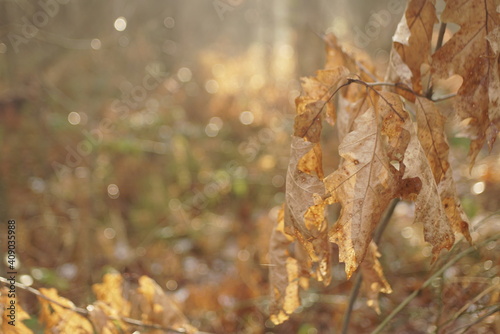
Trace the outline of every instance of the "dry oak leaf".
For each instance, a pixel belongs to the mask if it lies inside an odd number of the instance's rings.
[[[290,314],[294,312],[301,304],[299,296],[300,289],[308,289],[308,278],[304,273],[301,264],[295,257],[290,254],[290,246],[295,239],[284,231],[284,208],[281,208],[278,215],[276,226],[273,230],[270,241],[269,257],[270,259],[270,272],[269,276],[270,280],[271,297],[270,312],[270,319],[274,324],[278,324],[282,323],[288,319]]]
[[[435,180],[432,170],[423,148],[415,132],[414,125],[410,123],[407,128],[411,135],[411,139],[406,152],[403,163],[407,167],[404,174],[405,180],[412,179],[419,179],[421,188],[416,198],[412,198],[415,202],[415,222],[423,223],[424,231],[424,240],[432,245],[433,262],[436,260],[439,253],[444,248],[449,249],[453,244],[455,240],[451,225],[442,203],[438,187]]]
[[[351,132],[353,128],[353,121],[369,107],[370,100],[367,88],[361,85],[356,84],[352,84],[344,89],[344,94],[340,95],[338,99],[337,112],[337,131],[339,140],[341,143],[347,133]]]
[[[325,112],[333,124],[335,117],[332,100],[332,95],[339,86],[344,83],[348,73],[347,69],[343,67],[339,67],[329,70],[320,70],[315,77],[308,77],[302,78],[302,84],[303,94],[296,99],[296,110],[297,114],[295,118],[294,127],[294,136],[305,138],[309,141],[316,143],[320,141],[320,137],[322,128],[322,122]]]
[[[470,244],[472,244],[472,240],[469,229],[468,218],[463,209],[457,195],[451,168],[450,167],[438,186],[438,190],[441,200],[443,206],[452,228],[456,232],[462,234]]]
[[[432,101],[421,97],[417,97],[415,102],[416,106],[416,114],[418,138],[425,153],[434,177],[435,182],[438,186],[438,192],[445,212],[454,231],[463,234],[468,241],[471,242],[468,226],[468,220],[466,215],[462,208],[457,195],[450,165],[448,161],[449,147],[446,137],[445,130],[445,119]]]
[[[325,193],[325,188],[323,182],[315,175],[311,175],[309,169],[300,169],[309,164],[301,162],[301,160],[310,158],[309,152],[313,150],[316,144],[307,141],[302,138],[294,136],[292,139],[290,159],[286,179],[286,196],[284,224],[286,233],[296,238],[308,254],[312,262],[311,266],[313,269],[312,275],[319,281],[323,281],[325,285],[329,284],[331,275],[330,268],[330,246],[328,240],[327,222],[324,216],[324,205],[320,199]],[[321,161],[315,161],[316,163],[321,164]]]
[[[339,152],[343,161],[337,170],[325,178],[325,186],[331,197],[326,200],[330,203],[340,202],[342,209],[338,220],[329,232],[329,240],[339,245],[339,260],[345,263],[345,269],[348,279],[364,259],[374,230],[389,202],[398,195],[404,168],[397,169],[390,163],[396,161],[402,164],[403,154],[409,139],[401,125],[409,118],[398,95],[387,92],[377,92],[378,98],[372,97],[373,104],[361,115],[356,118],[353,125],[354,130],[345,136],[339,147]]]
[[[438,22],[435,12],[435,0],[411,0],[408,4],[405,12],[393,38],[394,43],[393,48],[398,54],[402,63],[406,64],[410,73],[408,79],[408,74],[401,75],[401,71],[398,71],[398,67],[395,68],[396,73],[405,78],[404,82],[411,85],[412,89],[417,93],[422,94],[424,89],[421,82],[421,70],[422,64],[428,64],[431,51],[431,42],[434,24]]]
[[[347,68],[350,73],[351,73],[359,79],[367,82],[379,80],[374,74],[376,70],[369,55],[361,49],[353,47],[344,43],[343,44],[339,43],[335,35],[330,33],[323,36],[323,40],[325,41],[326,49],[326,62],[324,68],[327,69],[334,69],[342,66]]]
[[[57,290],[53,288],[49,289],[41,288],[40,292],[47,297],[67,307],[67,308],[60,306],[45,299],[39,296],[37,297],[40,303],[41,309],[39,319],[45,325],[45,329],[44,333],[48,334],[57,333],[93,334],[94,332],[92,324],[83,316],[72,310],[75,306],[72,302],[58,295]]]
[[[378,251],[377,245],[371,240],[364,261],[361,263],[360,268],[363,279],[363,283],[368,299],[367,304],[375,310],[380,315],[380,307],[378,301],[378,297],[380,293],[384,293],[389,294],[393,292],[383,273],[382,267],[378,259],[381,255]]]
[[[500,124],[498,108],[499,81],[498,68],[499,55],[498,50],[498,28],[500,24],[500,14],[497,10],[499,2],[495,0],[448,0],[444,11],[441,16],[441,21],[454,23],[460,25],[460,30],[435,53],[432,58],[433,81],[445,79],[454,74],[461,75],[464,81],[455,100],[455,107],[459,117],[467,127],[467,133],[472,141],[469,155],[471,159],[470,166],[473,166],[478,153],[486,140],[491,148],[496,138]]]
[[[417,133],[420,142],[428,160],[436,183],[440,182],[446,173],[450,166],[448,159],[449,147],[445,132],[445,118],[436,107],[433,102],[425,98],[417,97],[415,101],[416,109]]]
[[[19,303],[19,299],[15,298],[10,298],[8,295],[8,289],[4,287],[0,289],[0,333],[23,334],[30,334],[34,333],[22,322],[25,320],[31,318],[24,310]],[[15,314],[11,314],[11,311],[7,308],[12,306],[11,301],[15,301]]]

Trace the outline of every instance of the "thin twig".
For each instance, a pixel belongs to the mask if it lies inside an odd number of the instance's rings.
[[[441,47],[443,43],[444,37],[445,31],[446,33],[446,28],[447,24],[443,22],[441,22],[437,43],[435,48],[434,53],[438,51]],[[431,100],[433,100],[431,98],[432,94],[433,94],[431,85],[432,83],[432,73],[427,82],[427,83],[425,91],[425,96]],[[439,99],[433,101],[435,102],[439,101],[455,96],[455,95]]]
[[[23,290],[27,291],[37,296],[46,300],[51,303],[63,308],[82,315],[88,318],[90,312],[83,308],[72,306],[65,305],[45,295],[38,290],[15,281],[14,285],[19,288]],[[127,317],[123,317],[107,316],[108,319],[114,321],[119,320],[131,325],[147,328],[153,329],[162,330],[168,333],[172,333],[183,334],[187,332],[183,329],[176,329],[164,327],[156,324],[147,324],[139,320]],[[0,276],[0,282],[8,285],[12,284],[5,278]],[[206,332],[198,331],[196,334],[213,334]]]
[[[382,322],[371,334],[377,334],[382,332],[382,331],[393,318],[402,310],[424,289],[431,284],[434,279],[439,276],[450,267],[462,258],[476,250],[476,247],[471,246],[466,249],[458,254],[438,270],[423,283],[421,287],[415,290],[393,310]],[[478,248],[492,241],[500,238],[500,234],[497,234],[487,239],[486,239],[477,245],[477,249]]]
[[[343,319],[342,326],[341,334],[347,334],[351,316],[353,308],[359,292],[361,286],[362,280],[362,275],[359,269],[356,273],[356,275],[353,287],[349,299],[348,306]]]
[[[440,49],[443,43],[444,35],[446,31],[446,29],[447,23],[443,22],[442,22],[440,26],[440,28],[437,43],[434,52],[435,52],[439,49]]]
[[[465,334],[471,327],[480,322],[491,315],[497,312],[500,312],[500,307],[497,306],[497,307],[488,312],[482,316],[476,319],[475,321],[468,325],[467,325],[463,327],[467,327],[459,334]]]
[[[343,321],[341,334],[347,334],[353,308],[359,292],[362,281],[362,273],[358,270],[355,278],[353,288],[351,292],[347,309]],[[373,237],[373,241],[377,244],[379,243],[384,230],[387,226],[389,221],[393,214],[396,206],[400,199],[395,198],[391,203],[379,224],[377,229]]]
[[[469,301],[458,311],[452,316],[448,319],[440,324],[439,323],[438,329],[441,328],[445,328],[464,314],[465,314],[468,308],[472,305],[478,301],[484,296],[488,294],[492,291],[494,291],[499,288],[500,284],[494,284],[489,287],[476,296],[470,301]]]

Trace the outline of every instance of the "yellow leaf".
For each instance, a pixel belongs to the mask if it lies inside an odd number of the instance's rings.
[[[34,333],[22,322],[25,320],[31,318],[24,310],[19,303],[19,299],[15,297],[13,298],[9,297],[9,291],[6,287],[0,288],[0,325],[1,333],[22,334],[30,334]],[[13,306],[16,309],[12,310]]]
[[[98,300],[108,305],[112,309],[117,311],[120,316],[124,316],[126,317],[130,316],[130,312],[131,308],[130,302],[124,298],[123,283],[123,277],[119,274],[113,274],[105,274],[103,278],[103,283],[94,284],[92,287],[94,293],[97,299]]]
[[[41,297],[38,297],[41,308],[39,319],[45,326],[45,334],[60,333],[91,334],[94,333],[91,323],[83,316],[70,309],[75,307],[73,303],[67,299],[59,296],[56,289],[49,289],[41,288],[39,292],[62,305],[66,306],[67,308],[60,306]]]

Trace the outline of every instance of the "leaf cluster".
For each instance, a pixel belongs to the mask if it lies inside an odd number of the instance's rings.
[[[468,220],[458,198],[449,159],[449,146],[445,129],[446,124],[458,119],[466,135],[471,139],[470,167],[486,142],[491,148],[497,136],[500,123],[499,94],[499,24],[498,1],[464,1],[449,0],[438,21],[434,0],[410,0],[393,39],[389,68],[384,79],[377,77],[369,57],[340,44],[333,35],[325,36],[327,59],[325,67],[314,76],[302,79],[303,94],[296,100],[296,114],[286,181],[286,200],[271,239],[271,320],[277,324],[284,322],[300,304],[299,290],[308,289],[310,277],[327,285],[331,282],[332,242],[338,246],[338,259],[345,264],[345,272],[349,279],[358,268],[363,274],[370,305],[379,311],[377,299],[379,292],[390,293],[392,289],[384,276],[373,234],[385,210],[395,198],[415,202],[415,221],[423,226],[424,240],[432,245],[433,263],[442,250],[453,247],[456,233],[460,233],[471,243]],[[341,159],[339,166],[326,176],[322,160],[325,153],[321,140],[324,120],[336,128],[340,142],[337,149]],[[448,23],[458,24],[461,28],[441,46],[445,30],[441,29],[437,45],[433,47],[433,27],[439,22],[444,29]],[[325,208],[335,203],[341,204],[340,216],[332,223],[328,222]]]

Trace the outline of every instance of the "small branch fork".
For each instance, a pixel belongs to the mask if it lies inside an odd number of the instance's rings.
[[[45,295],[38,290],[15,281],[14,285],[19,288],[37,296],[44,299],[53,304],[58,306],[89,318],[90,312],[83,308],[72,306],[65,305]],[[164,327],[154,324],[148,324],[138,320],[127,317],[120,317],[108,316],[108,319],[115,321],[118,320],[128,324],[140,327],[161,330],[167,333],[183,334],[187,332],[183,329],[176,329]],[[8,285],[12,284],[5,278],[0,276],[0,282]],[[196,334],[213,334],[210,333],[198,331]]]
[[[438,102],[446,100],[455,97],[457,93],[446,95],[436,99],[432,99],[424,95],[419,94],[406,85],[402,83],[378,82],[366,82],[360,79],[348,78],[346,82],[336,88],[326,100],[323,104],[320,109],[317,113],[314,118],[318,117],[323,111],[325,107],[342,88],[348,86],[353,83],[359,84],[364,86],[371,90],[380,97],[383,98],[383,96],[374,88],[380,86],[388,86],[403,90],[412,94],[417,97],[429,99],[434,102]],[[402,120],[404,120],[402,116],[395,110],[393,110],[398,116]],[[323,100],[324,96],[328,96],[328,92],[319,100]],[[390,105],[385,99],[383,100]]]

